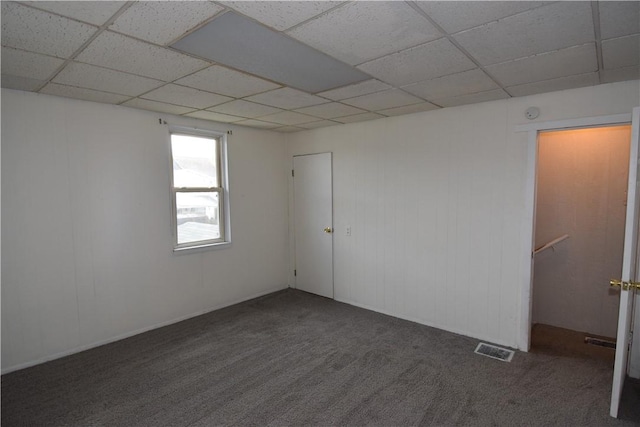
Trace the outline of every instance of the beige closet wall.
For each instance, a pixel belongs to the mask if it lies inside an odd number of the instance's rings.
[[[620,276],[622,264],[630,133],[630,125],[604,128],[574,130],[541,133],[539,139],[536,218],[536,248],[564,234],[569,234],[570,238],[557,244],[554,250],[550,249],[535,255],[533,316],[534,323],[541,323],[615,338],[619,303],[619,291],[609,289],[608,280]]]

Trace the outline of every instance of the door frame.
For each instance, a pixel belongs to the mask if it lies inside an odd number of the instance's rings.
[[[540,132],[596,127],[602,127],[625,124],[631,124],[632,113],[623,114],[531,123],[515,127],[515,132],[527,132],[528,136],[527,147],[527,160],[525,182],[525,215],[521,230],[523,236],[521,252],[520,308],[519,325],[517,343],[520,350],[528,352],[530,348],[532,312],[533,300],[532,296],[533,286],[533,252],[535,248],[535,218],[536,196],[536,181],[538,162],[538,136]]]
[[[288,175],[289,184],[289,208],[290,254],[290,259],[291,265],[289,277],[289,287],[297,290],[297,278],[295,272],[297,264],[295,217],[295,194],[293,181],[294,179],[294,158],[297,157],[324,154],[330,154],[331,162],[331,193],[332,197],[331,204],[332,227],[333,231],[331,235],[332,242],[331,267],[331,277],[333,293],[332,299],[335,299],[335,245],[334,236],[335,232],[334,189],[334,181],[333,177],[334,173],[334,153],[330,151],[315,152],[295,154],[291,154],[291,174]]]

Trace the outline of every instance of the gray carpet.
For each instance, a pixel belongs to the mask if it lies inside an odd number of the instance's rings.
[[[473,354],[478,341],[293,290],[287,290],[35,367],[2,376],[2,426],[93,426],[330,425],[395,425],[492,425],[623,426],[636,424],[609,418],[608,411],[612,367],[603,361],[535,354],[517,353],[510,364]]]

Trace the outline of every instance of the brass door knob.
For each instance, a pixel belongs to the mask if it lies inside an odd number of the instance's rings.
[[[333,231],[331,227],[326,227],[325,229],[324,227],[324,232],[327,233],[332,233],[332,231]]]
[[[613,279],[609,282],[611,287],[619,287],[623,290],[628,290],[633,289],[640,290],[640,282],[636,282],[630,281],[629,282]]]

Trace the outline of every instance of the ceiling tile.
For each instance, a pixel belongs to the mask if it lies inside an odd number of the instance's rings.
[[[2,88],[19,90],[28,91],[33,91],[37,89],[46,82],[43,80],[39,80],[23,77],[3,74],[0,79]]]
[[[281,109],[269,106],[258,104],[243,100],[236,100],[208,109],[211,111],[238,116],[250,118],[254,118],[283,111]]]
[[[2,33],[1,33],[2,45],[45,54],[62,58],[68,58],[78,49],[97,31],[96,27],[75,21],[14,3],[2,1],[1,10]]]
[[[341,124],[335,121],[327,120],[322,120],[320,121],[308,123],[300,124],[298,126],[305,129],[315,129],[317,128],[333,126]]]
[[[297,132],[303,130],[305,130],[298,127],[292,126],[283,126],[285,127],[276,128],[275,131],[279,132],[288,133]]]
[[[64,60],[57,58],[40,54],[9,48],[4,46],[1,51],[1,62],[2,74],[18,76],[41,80],[45,80],[51,76],[56,70],[64,64]]]
[[[486,67],[487,71],[493,75],[503,86],[511,86],[529,83],[577,74],[582,74],[594,71],[598,69],[595,46],[592,42],[581,46],[578,46],[507,62]]]
[[[366,111],[347,105],[336,102],[329,103],[298,109],[295,111],[302,113],[327,119],[362,113],[366,112]]]
[[[369,80],[340,88],[319,93],[318,95],[336,101],[344,99],[377,92],[391,88],[391,86],[375,79]]]
[[[207,120],[219,122],[228,123],[237,122],[243,120],[244,118],[207,111],[203,110],[204,111],[198,111],[191,113],[185,115],[187,116]]]
[[[598,3],[600,20],[601,38],[606,39],[628,35],[640,32],[640,2],[636,1],[599,1]]]
[[[476,68],[475,64],[446,38],[437,40],[415,47],[363,64],[359,68],[385,82],[398,86],[409,84],[471,69]]]
[[[493,64],[545,52],[586,43],[595,40],[590,2],[575,2],[569,1],[556,3],[512,16],[466,31],[459,33],[454,36],[460,45],[483,65]]]
[[[91,89],[81,88],[53,83],[49,83],[41,90],[38,92],[42,93],[64,97],[86,100],[96,102],[112,104],[118,104],[130,98],[129,96],[97,91]]]
[[[507,90],[513,96],[524,96],[548,92],[557,91],[581,87],[588,86],[597,85],[599,82],[598,72],[570,76],[521,85],[508,87]]]
[[[266,2],[262,1],[225,1],[220,3],[233,9],[262,23],[279,31],[283,31],[326,11],[344,2],[341,1],[270,1]]]
[[[286,125],[294,125],[303,123],[307,123],[320,120],[318,118],[295,112],[291,111],[283,111],[283,112],[261,117],[261,120]]]
[[[606,69],[601,71],[602,79],[602,83],[609,83],[621,81],[634,80],[640,80],[640,67],[636,66],[628,67],[608,70]]]
[[[347,104],[358,107],[363,109],[376,111],[379,110],[386,109],[425,102],[423,100],[398,89],[395,89],[348,99],[341,101]]]
[[[289,35],[344,62],[354,65],[438,38],[442,35],[425,19],[404,2],[368,2],[353,2],[329,12],[288,32]]]
[[[343,123],[353,123],[357,122],[373,120],[386,117],[376,113],[369,112],[369,113],[358,114],[334,119],[336,121]]]
[[[86,64],[72,62],[66,66],[53,80],[53,82],[63,84],[125,95],[136,96],[155,88],[164,83],[160,81],[146,78],[90,65]]]
[[[523,1],[417,1],[417,5],[439,24],[443,29],[449,33],[453,33],[468,29],[528,10],[545,4],[545,2]]]
[[[441,108],[437,106],[427,102],[426,103],[416,104],[388,109],[380,110],[378,112],[387,116],[395,116],[415,113],[420,112],[428,111]]]
[[[268,81],[217,65],[214,65],[210,67],[176,81],[178,84],[233,97],[243,97],[273,89],[281,86]]]
[[[171,114],[179,115],[187,113],[192,111],[195,109],[186,107],[180,106],[159,102],[136,98],[126,102],[122,105],[135,108]]]
[[[141,97],[146,99],[200,109],[207,108],[232,100],[232,98],[174,84],[168,84],[143,95]]]
[[[636,35],[627,36],[608,40],[602,42],[602,46],[603,64],[605,69],[612,69],[640,65],[640,35],[636,34]]]
[[[138,75],[159,79],[165,81],[171,81],[210,65],[207,62],[163,48],[139,41],[116,33],[105,31],[89,44],[77,57],[78,61],[116,69]]]
[[[444,107],[451,107],[461,105],[477,103],[489,101],[509,98],[509,95],[501,89],[494,90],[467,95],[465,95],[443,99],[435,100],[433,102]]]
[[[426,99],[445,98],[456,96],[464,94],[480,92],[498,88],[498,85],[480,69],[476,69],[445,76],[434,79],[416,83],[411,85],[405,86],[402,89],[408,92]]]
[[[245,120],[234,123],[237,125],[247,126],[256,128],[269,129],[273,129],[281,126],[279,124],[271,123],[253,119],[248,119],[250,120]]]
[[[99,26],[107,22],[120,8],[127,3],[124,1],[37,1],[28,3],[29,5],[71,18]]]
[[[211,2],[205,1],[137,1],[113,22],[109,29],[161,45],[167,45],[179,38],[193,28],[208,20],[223,10],[223,8]]]
[[[294,109],[328,102],[326,101],[328,100],[291,88],[286,87],[248,97],[247,100],[284,109]]]

